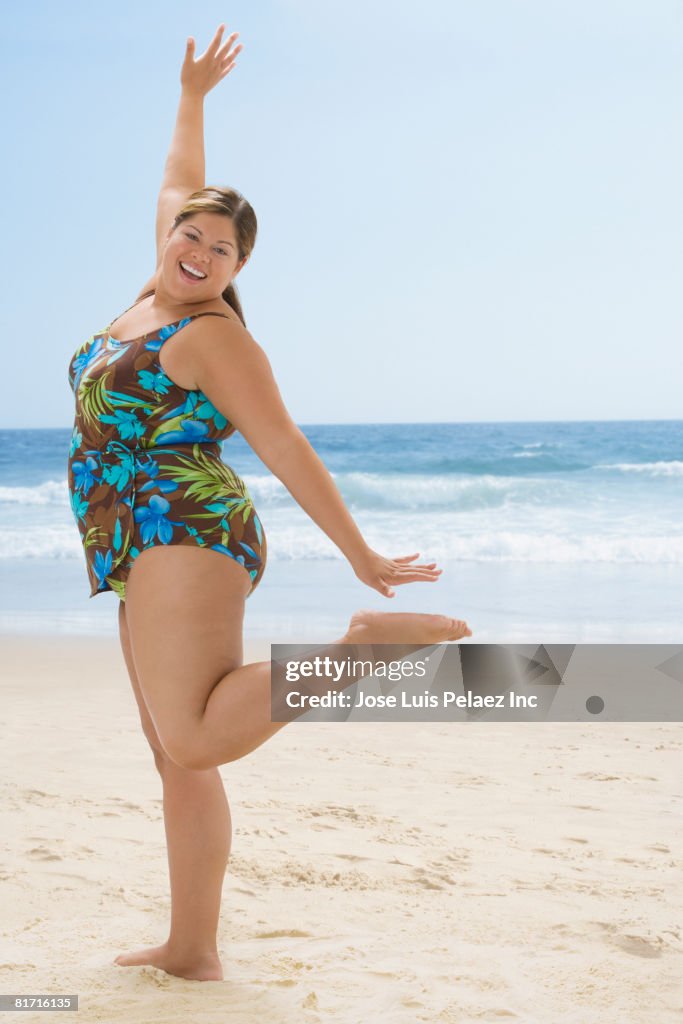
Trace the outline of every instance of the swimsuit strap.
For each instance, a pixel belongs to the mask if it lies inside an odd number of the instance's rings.
[[[215,316],[219,316],[233,321],[235,318],[223,313],[208,311],[193,314],[189,314],[190,318],[195,318],[208,315]],[[139,299],[120,314],[111,320],[106,329],[106,333],[108,333],[113,323],[120,319],[128,311],[136,306],[141,299]],[[238,322],[242,322],[238,318]]]
[[[190,314],[191,318],[195,318],[203,316],[217,316],[231,320],[235,320],[235,317],[231,317],[226,314],[210,311],[207,311],[194,314]]]

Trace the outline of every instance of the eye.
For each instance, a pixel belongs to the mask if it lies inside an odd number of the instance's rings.
[[[184,232],[188,238],[194,241],[198,240],[198,236],[188,231]]]
[[[216,251],[222,255],[228,255],[226,251],[221,248],[216,247]]]

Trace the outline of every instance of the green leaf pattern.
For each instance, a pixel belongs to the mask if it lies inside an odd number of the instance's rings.
[[[104,331],[94,335],[76,349],[69,365],[68,379],[75,398],[75,418],[68,456],[69,501],[82,541],[92,597],[109,590],[125,601],[126,581],[134,560],[145,550],[165,543],[207,547],[238,561],[251,576],[251,594],[263,575],[266,559],[266,538],[245,482],[221,458],[222,442],[236,430],[200,390],[189,391],[174,383],[161,368],[158,356],[164,341],[202,313],[193,315],[134,341],[117,342]]]

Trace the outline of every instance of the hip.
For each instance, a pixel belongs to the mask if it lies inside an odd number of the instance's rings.
[[[255,517],[255,508],[246,484],[232,468],[222,461],[218,443],[149,448],[129,448],[117,442],[111,442],[103,448],[82,446],[70,454],[68,462],[68,482],[71,504],[76,518],[83,521],[94,518],[103,525],[109,511],[124,503],[133,512],[136,522],[142,523],[147,519],[168,520],[170,526],[175,519],[213,532],[219,528],[229,530],[240,520],[244,524]]]

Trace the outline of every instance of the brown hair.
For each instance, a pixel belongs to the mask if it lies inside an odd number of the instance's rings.
[[[172,227],[172,231],[182,222],[194,214],[204,212],[221,214],[230,218],[234,225],[238,248],[238,262],[249,256],[254,248],[257,232],[257,221],[255,213],[248,201],[236,189],[213,186],[208,186],[191,194],[176,215]],[[236,313],[242,323],[246,326],[241,304],[236,286],[231,282],[223,292],[222,297]]]

